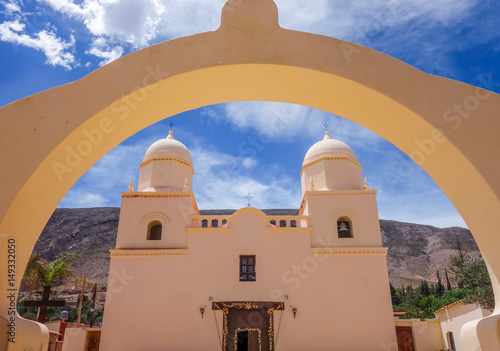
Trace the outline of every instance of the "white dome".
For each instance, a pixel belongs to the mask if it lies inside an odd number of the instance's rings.
[[[325,157],[346,157],[351,159],[355,161],[358,161],[352,149],[348,145],[341,141],[334,139],[332,139],[329,135],[326,131],[324,139],[314,144],[308,151],[305,156],[304,160],[303,165],[305,165]]]
[[[178,141],[174,139],[172,131],[170,131],[168,136],[164,139],[159,140],[155,142],[150,146],[146,152],[143,162],[150,159],[155,158],[175,157],[176,158],[191,164],[191,156],[189,151],[185,145]]]

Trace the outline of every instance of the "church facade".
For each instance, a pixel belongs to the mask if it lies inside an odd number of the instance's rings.
[[[169,132],[169,136],[150,145],[141,164],[137,191],[131,183],[128,192],[123,193],[116,247],[111,253],[108,293],[103,321],[101,349],[106,351],[121,350],[259,350],[340,350],[366,351],[397,349],[386,259],[387,249],[382,246],[375,191],[363,180],[361,166],[350,146],[325,134],[324,139],[313,145],[305,156],[301,171],[302,201],[299,211],[262,211],[249,206],[236,211],[199,211],[191,188],[194,171],[189,150]],[[120,280],[114,279],[118,275],[127,277]]]

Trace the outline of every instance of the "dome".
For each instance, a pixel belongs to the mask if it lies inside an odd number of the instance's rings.
[[[183,161],[187,162],[191,165],[191,156],[189,151],[185,145],[178,141],[174,139],[172,131],[169,131],[169,135],[164,139],[159,140],[155,142],[150,146],[146,152],[143,162],[153,158],[157,158],[174,157]]]
[[[305,156],[304,160],[303,165],[305,165],[325,157],[346,157],[351,159],[355,161],[358,161],[352,149],[348,145],[341,141],[333,139],[329,136],[328,132],[325,132],[324,139],[314,144],[308,151]]]

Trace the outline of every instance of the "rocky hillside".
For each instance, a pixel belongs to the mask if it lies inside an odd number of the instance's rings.
[[[438,268],[442,279],[444,279],[443,269],[449,265],[450,257],[457,254],[457,239],[463,251],[467,252],[469,257],[480,257],[480,252],[469,230],[458,227],[446,228],[442,229],[427,225],[423,225],[386,220],[380,220],[383,245],[388,248],[388,262],[389,276],[392,284],[398,286],[411,284],[415,285],[419,283],[420,279],[426,279],[435,282]]]
[[[89,208],[85,209],[57,209],[47,224],[34,248],[34,252],[40,254],[42,258],[50,261],[56,258],[63,251],[73,252],[83,256],[76,271],[80,275],[86,275],[90,280],[100,284],[106,284],[109,264],[109,250],[114,248],[116,238],[119,214],[120,208]],[[387,220],[381,220],[381,229],[384,246],[389,248],[388,258],[389,274],[392,283],[397,286],[404,284],[417,284],[419,280],[423,278],[435,281],[436,271],[446,266],[451,255],[456,254],[456,242],[458,237],[464,249],[472,256],[479,256],[479,251],[471,234],[467,229],[454,227],[442,229],[430,226],[399,222]]]

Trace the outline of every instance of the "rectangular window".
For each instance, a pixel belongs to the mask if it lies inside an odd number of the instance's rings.
[[[255,255],[243,255],[241,256],[240,257],[240,281],[255,281],[256,279],[256,259]]]

